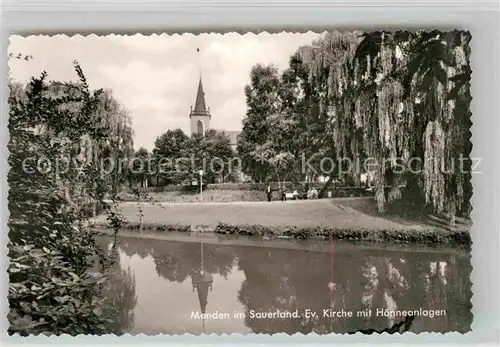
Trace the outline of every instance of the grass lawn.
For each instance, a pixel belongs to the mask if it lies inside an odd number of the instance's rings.
[[[348,210],[353,210],[369,216],[379,217],[396,222],[397,223],[415,225],[421,225],[426,227],[439,228],[449,230],[469,230],[472,224],[470,220],[468,219],[456,217],[454,226],[449,224],[449,219],[443,216],[432,215],[421,211],[416,211],[410,206],[401,201],[397,201],[387,206],[387,212],[382,216],[378,211],[377,206],[373,199],[336,199],[336,205],[341,208]]]
[[[386,229],[416,229],[427,227],[419,223],[410,223],[368,214],[344,205],[346,201],[361,200],[374,202],[372,198],[338,198],[332,199],[261,202],[235,202],[223,203],[209,202],[181,204],[177,203],[164,203],[158,204],[140,203],[144,215],[140,221],[138,202],[122,202],[118,208],[121,213],[130,223],[155,224],[166,224],[171,225],[176,224],[213,227],[220,223],[232,225],[258,225],[266,227],[289,227],[306,228],[310,227],[381,230]],[[97,222],[102,224],[105,220],[105,216],[99,216]]]

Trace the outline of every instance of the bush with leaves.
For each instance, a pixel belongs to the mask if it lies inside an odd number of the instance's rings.
[[[10,140],[8,145],[10,170],[8,175],[9,193],[9,252],[10,264],[8,270],[10,284],[8,297],[10,308],[8,317],[10,322],[9,333],[30,334],[90,334],[119,333],[112,323],[116,313],[101,293],[107,278],[110,261],[104,257],[95,240],[95,232],[88,227],[88,207],[96,204],[107,206],[103,202],[105,194],[110,191],[111,178],[104,175],[97,164],[104,155],[100,150],[100,145],[112,136],[112,128],[103,125],[102,112],[97,112],[101,104],[101,90],[91,91],[79,65],[75,61],[75,69],[79,79],[78,83],[48,82],[45,72],[38,78],[33,78],[25,87],[12,82],[9,100],[9,126]],[[108,208],[109,219],[117,232],[122,219]],[[63,169],[56,170],[55,164],[62,165],[65,158],[70,160]],[[92,272],[96,260],[100,260],[100,272]]]

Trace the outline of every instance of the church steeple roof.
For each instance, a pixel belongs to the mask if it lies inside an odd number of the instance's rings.
[[[208,301],[208,293],[210,285],[210,282],[200,282],[196,287],[198,297],[201,311],[201,313],[206,313],[206,309]]]
[[[212,274],[206,272],[201,269],[200,271],[197,271],[191,275],[192,284],[193,288],[193,291],[196,290],[199,301],[200,307],[202,313],[206,313],[206,309],[208,301],[208,291],[212,289],[213,278]]]
[[[201,76],[200,76],[195,106],[194,109],[194,113],[199,114],[207,114],[209,113],[206,106],[205,98],[205,94],[203,88]]]

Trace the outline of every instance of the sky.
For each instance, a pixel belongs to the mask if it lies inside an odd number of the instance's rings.
[[[114,96],[130,111],[135,135],[134,144],[135,149],[142,147],[152,150],[156,137],[170,129],[180,128],[188,134],[190,106],[194,106],[199,78],[201,71],[206,101],[212,113],[211,128],[240,131],[246,111],[244,88],[249,82],[250,69],[256,64],[273,64],[281,70],[287,69],[289,57],[301,46],[311,43],[320,36],[312,32],[297,34],[284,32],[277,34],[262,33],[241,35],[236,33],[223,34],[144,35],[122,36],[118,35],[98,36],[94,35],[69,37],[65,35],[24,37],[14,36],[10,37],[9,53],[34,56],[32,60],[14,59],[9,60],[11,78],[27,83],[31,76],[39,76],[42,71],[46,71],[50,80],[69,81],[77,79],[73,66],[74,59],[79,62],[92,88],[112,89]]]

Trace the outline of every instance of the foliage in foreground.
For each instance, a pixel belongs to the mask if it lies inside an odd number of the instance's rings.
[[[8,175],[9,191],[9,269],[9,334],[89,334],[120,333],[114,323],[117,312],[108,303],[102,293],[107,284],[107,270],[111,262],[105,258],[96,242],[95,235],[85,222],[91,213],[101,206],[104,195],[113,190],[113,177],[103,175],[98,166],[99,159],[117,154],[118,148],[122,153],[131,146],[123,138],[128,126],[109,107],[110,96],[100,90],[91,92],[79,64],[75,63],[75,69],[79,78],[79,83],[48,82],[44,72],[40,78],[33,78],[26,87],[16,83],[11,84],[9,123],[10,141],[8,145],[10,170]],[[120,217],[109,211],[109,217],[117,231],[120,224]],[[101,268],[94,269],[99,259]]]

